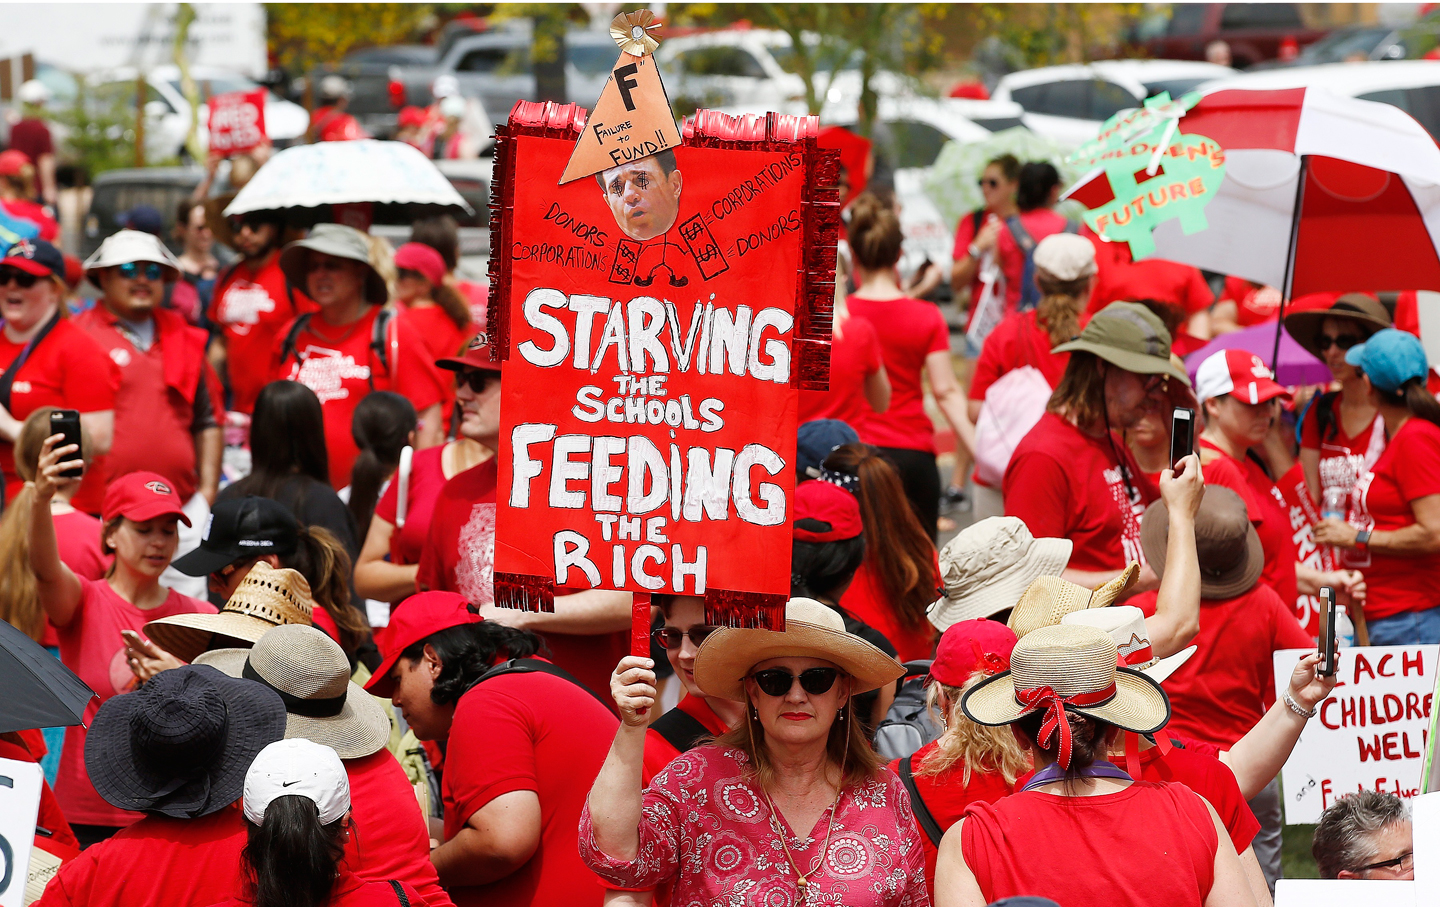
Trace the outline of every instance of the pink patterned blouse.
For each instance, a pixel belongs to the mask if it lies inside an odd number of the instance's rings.
[[[606,881],[620,888],[644,890],[672,881],[671,907],[711,907],[715,905],[756,905],[760,907],[813,907],[842,904],[846,907],[928,907],[930,902],[924,879],[924,853],[907,794],[895,774],[882,770],[876,779],[846,790],[840,799],[829,846],[817,871],[808,880],[808,900],[799,897],[796,875],[778,837],[783,827],[796,865],[808,874],[824,846],[831,815],[828,809],[804,840],[793,835],[782,816],[775,815],[756,785],[741,776],[747,757],[738,749],[708,744],[688,751],[670,763],[645,789],[636,860],[628,862],[610,858],[596,847],[588,804],[580,819],[580,848],[583,861]]]

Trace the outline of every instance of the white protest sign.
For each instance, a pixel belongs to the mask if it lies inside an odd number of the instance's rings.
[[[0,758],[0,865],[0,907],[22,907],[41,794],[43,775],[38,764]]]
[[[1390,880],[1355,880],[1279,879],[1276,883],[1274,907],[1413,907],[1418,904],[1415,882]]]
[[[1359,790],[1383,790],[1411,799],[1419,792],[1421,772],[1429,737],[1429,721],[1436,682],[1440,645],[1340,648],[1337,652],[1338,685],[1306,727],[1282,771],[1283,800],[1287,824],[1313,824],[1339,796]],[[1283,692],[1297,659],[1311,650],[1284,650],[1273,653],[1278,696]]]

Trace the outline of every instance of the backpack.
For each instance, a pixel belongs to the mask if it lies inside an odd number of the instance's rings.
[[[982,482],[996,488],[1002,487],[1006,470],[1016,447],[1038,422],[1044,414],[1053,390],[1043,374],[1033,366],[1026,365],[1009,371],[987,389],[975,430],[975,457],[977,474]]]
[[[1024,255],[1024,262],[1021,280],[1021,295],[1016,311],[1025,311],[1035,308],[1040,298],[1040,292],[1035,280],[1034,252],[1037,243],[1025,228],[1018,214],[1010,216],[1006,221],[1006,225],[1015,241]],[[1067,219],[1063,233],[1079,233],[1079,224]]]
[[[886,761],[906,758],[928,743],[938,738],[944,730],[927,706],[925,680],[930,670],[931,660],[905,662],[906,673],[891,705],[884,718],[876,728],[874,734],[874,748]]]
[[[394,309],[382,308],[372,324],[372,336],[369,348],[371,354],[388,374],[390,373],[390,362],[387,354],[386,331],[395,314]],[[296,347],[299,335],[308,327],[314,313],[306,313],[298,316],[293,323],[282,344],[280,361],[282,365],[292,357],[298,358]],[[368,381],[370,390],[375,390],[373,373],[372,369]]]

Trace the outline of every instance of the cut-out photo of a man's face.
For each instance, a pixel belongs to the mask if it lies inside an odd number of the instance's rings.
[[[662,235],[672,227],[677,218],[682,186],[682,174],[677,168],[673,150],[667,149],[657,154],[602,171],[596,175],[616,223],[625,234],[634,240],[643,241]]]

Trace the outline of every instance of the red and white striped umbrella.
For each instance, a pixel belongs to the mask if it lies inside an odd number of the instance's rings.
[[[1285,298],[1316,292],[1412,289],[1440,290],[1440,146],[1412,117],[1392,105],[1336,96],[1319,88],[1263,91],[1232,89],[1208,94],[1178,122],[1182,132],[1211,138],[1225,150],[1226,171],[1216,196],[1205,209],[1207,228],[1187,237],[1176,220],[1163,221],[1154,232],[1155,256],[1258,281],[1286,290]],[[1108,200],[1108,180],[1097,170],[1072,187],[1066,195],[1093,209]]]

